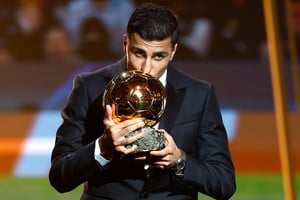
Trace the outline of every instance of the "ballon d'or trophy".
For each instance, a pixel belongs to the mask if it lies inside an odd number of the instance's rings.
[[[164,113],[166,105],[166,92],[164,87],[159,80],[148,74],[138,71],[125,71],[113,78],[108,84],[104,92],[102,102],[103,106],[111,104],[113,113],[112,117],[115,123],[118,123],[128,119],[141,118],[144,120],[145,126],[126,135],[126,137],[134,136],[142,131],[144,132],[144,136],[133,143],[138,146],[137,152],[145,152],[153,150],[159,150],[164,148],[164,135],[163,131],[158,130],[153,127],[158,121]],[[126,146],[129,147],[133,144]]]

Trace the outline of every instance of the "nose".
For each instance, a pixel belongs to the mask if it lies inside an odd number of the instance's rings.
[[[149,58],[145,59],[143,63],[142,62],[141,71],[143,71],[145,73],[150,73],[152,68],[151,59],[147,59]]]

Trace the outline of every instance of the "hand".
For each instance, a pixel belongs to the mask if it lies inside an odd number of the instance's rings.
[[[143,137],[143,133],[138,134],[134,136],[126,138],[125,136],[129,133],[135,130],[144,126],[144,123],[142,119],[138,119],[126,120],[117,124],[112,120],[112,110],[113,108],[111,106],[107,105],[106,107],[104,120],[103,121],[105,127],[104,134],[100,137],[99,142],[100,147],[102,156],[109,160],[113,160],[112,159],[114,152],[118,152],[122,155],[126,155],[132,153],[133,153],[137,150],[137,146],[136,145],[132,145],[132,147],[128,148],[124,147]]]
[[[164,129],[165,141],[165,146],[166,147],[161,150],[157,151],[150,151],[149,154],[140,155],[135,157],[137,161],[152,165],[152,166],[164,169],[165,168],[170,168],[174,166],[179,158],[180,158],[182,153],[181,152],[179,148],[178,148],[171,135],[169,135]]]

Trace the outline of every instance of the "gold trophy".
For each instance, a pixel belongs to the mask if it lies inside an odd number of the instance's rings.
[[[128,134],[127,137],[133,136],[143,131],[144,133],[144,137],[132,143],[138,146],[137,152],[145,152],[153,150],[159,150],[164,148],[164,135],[163,131],[158,130],[153,127],[158,121],[164,113],[166,105],[166,92],[164,87],[159,80],[146,73],[138,71],[125,71],[113,78],[108,84],[104,92],[102,102],[103,106],[111,104],[113,112],[112,117],[115,123],[118,123],[128,119],[141,118],[145,121],[145,126]],[[133,144],[126,146],[129,147]]]

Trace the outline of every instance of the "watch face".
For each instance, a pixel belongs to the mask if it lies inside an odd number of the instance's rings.
[[[180,171],[184,169],[185,167],[185,161],[184,160],[180,160],[182,161],[178,162],[176,167],[178,171]]]

